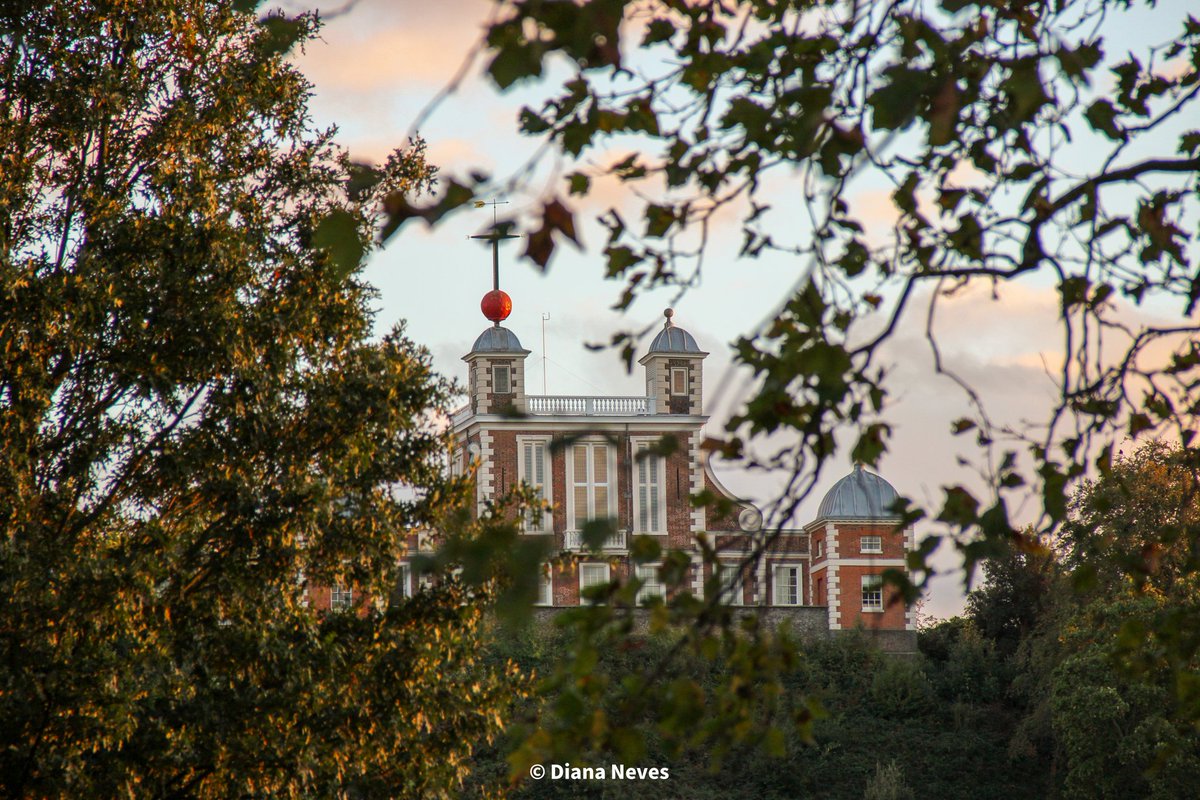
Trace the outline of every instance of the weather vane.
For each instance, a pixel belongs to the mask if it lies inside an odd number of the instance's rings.
[[[497,215],[497,206],[508,202],[494,199],[490,201],[476,200],[475,208],[482,208],[490,204],[493,208],[493,227],[489,233],[471,236],[470,238],[492,242],[493,266],[493,290],[485,295],[481,304],[484,315],[497,326],[510,315],[512,304],[511,298],[499,288],[499,244],[501,240],[520,238],[515,234],[506,233],[507,225],[501,227]]]

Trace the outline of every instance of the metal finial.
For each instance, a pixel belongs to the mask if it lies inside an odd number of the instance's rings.
[[[671,307],[664,310],[664,315],[666,320],[663,327],[670,327],[673,325],[672,318],[674,315],[674,311]]]

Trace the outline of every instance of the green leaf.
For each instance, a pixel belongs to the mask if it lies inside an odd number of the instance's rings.
[[[567,176],[569,188],[569,194],[582,196],[588,193],[590,186],[590,179],[587,175],[580,172],[573,172]]]
[[[314,231],[313,238],[313,246],[327,254],[330,266],[330,275],[335,281],[340,282],[358,269],[364,254],[364,248],[358,233],[356,219],[350,212],[342,209],[336,209],[321,219]]]
[[[656,537],[645,535],[638,535],[633,537],[630,549],[630,556],[635,562],[644,564],[657,561],[661,557],[662,549]]]
[[[1124,132],[1118,127],[1116,120],[1117,111],[1111,102],[1105,99],[1101,99],[1094,102],[1085,112],[1085,117],[1093,129],[1102,133],[1110,139],[1117,141],[1123,140],[1125,136]]]
[[[293,18],[286,17],[280,14],[272,14],[259,22],[262,32],[261,41],[269,53],[276,54],[282,54],[288,52],[304,37],[306,29],[303,19],[299,17]]]
[[[952,433],[955,435],[959,435],[976,427],[976,423],[972,420],[966,418],[962,418],[952,423]]]
[[[581,537],[583,542],[590,551],[599,552],[608,538],[616,533],[616,520],[609,518],[586,520],[581,527]]]
[[[647,26],[646,33],[642,42],[643,46],[646,46],[669,41],[676,31],[675,25],[670,20],[663,18],[657,18],[652,20]]]
[[[943,507],[937,516],[938,520],[965,528],[974,524],[977,520],[978,501],[973,497],[969,491],[959,485],[944,489],[946,497]]]
[[[676,221],[675,215],[672,209],[655,204],[649,204],[645,210],[646,226],[646,237],[659,238],[663,237]]]

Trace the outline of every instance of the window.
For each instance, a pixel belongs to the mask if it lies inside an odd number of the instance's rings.
[[[452,453],[450,468],[451,477],[460,477],[465,474],[464,459],[464,450],[461,448],[455,448]]]
[[[719,564],[719,571],[720,586],[723,593],[723,599],[728,598],[727,602],[731,605],[739,606],[744,604],[744,593],[739,564]]]
[[[493,394],[509,394],[512,392],[510,367],[505,365],[494,365],[492,368],[493,380]]]
[[[411,569],[409,563],[402,563],[399,565],[398,584],[399,596],[405,598],[413,597]]]
[[[637,533],[666,534],[666,512],[665,505],[662,501],[663,495],[662,481],[665,470],[665,459],[658,455],[651,454],[651,442],[637,442],[634,447],[635,521]]]
[[[653,565],[637,565],[636,570],[636,577],[643,582],[637,593],[636,604],[640,606],[646,601],[652,598],[664,598],[664,587],[659,577],[659,565]]]
[[[611,477],[615,471],[613,462],[615,455],[614,449],[606,443],[579,443],[572,446],[569,464],[570,474],[569,483],[571,487],[568,527],[573,530],[579,530],[585,521],[615,517],[615,493],[611,486]]]
[[[336,583],[331,591],[330,608],[334,610],[343,610],[351,608],[353,604],[353,590]]]
[[[687,394],[687,368],[675,367],[671,369],[671,394],[678,396]]]
[[[549,451],[547,440],[518,437],[518,471],[522,481],[537,490],[538,502],[544,506],[546,498],[550,496]],[[553,531],[552,517],[550,512],[538,508],[529,510],[524,521],[524,531],[535,533],[549,533]]]
[[[583,563],[579,565],[580,599],[581,605],[586,599],[584,595],[586,590],[591,587],[604,585],[609,582],[609,565],[605,563]]]
[[[882,536],[873,535],[871,536],[864,536],[860,538],[860,548],[862,553],[882,553]]]
[[[801,604],[801,583],[800,567],[796,565],[777,565],[774,570],[774,605],[779,606],[795,606]]]
[[[538,592],[536,605],[541,606],[553,606],[553,585],[550,565],[545,564],[540,566],[539,575]]]
[[[818,539],[815,543],[815,557],[819,558],[822,557],[823,551],[823,539]]]
[[[883,611],[882,585],[882,576],[878,575],[866,575],[861,578],[862,596],[862,605],[863,611]]]

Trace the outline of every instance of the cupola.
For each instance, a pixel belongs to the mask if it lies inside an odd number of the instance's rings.
[[[700,349],[695,339],[689,332],[673,323],[674,310],[669,308],[664,311],[665,324],[652,341],[647,353],[638,362],[645,367],[647,395],[653,399],[654,413],[702,415],[703,411],[702,388],[703,384],[702,365],[707,353]]]
[[[891,509],[898,495],[893,486],[879,475],[866,471],[860,464],[856,464],[852,472],[841,479],[826,493],[818,509],[817,519],[842,520],[894,520],[900,517]]]

